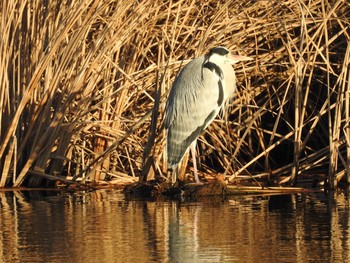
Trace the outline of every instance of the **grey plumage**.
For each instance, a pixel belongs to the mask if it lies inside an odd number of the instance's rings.
[[[192,143],[194,143],[207,126],[213,121],[227,100],[234,92],[236,87],[235,74],[231,64],[239,61],[232,61],[228,50],[223,47],[218,47],[211,50],[208,54],[198,57],[187,64],[176,78],[174,82],[167,101],[166,110],[165,128],[168,130],[167,139],[167,159],[168,165],[174,169],[181,161],[184,155]],[[246,57],[239,57],[244,58],[249,59]]]

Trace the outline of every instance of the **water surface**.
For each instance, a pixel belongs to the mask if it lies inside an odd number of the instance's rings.
[[[117,190],[102,190],[94,192],[65,193],[61,192],[0,192],[0,262],[170,262],[350,262],[349,211],[349,201],[346,195],[340,193],[330,196],[323,193],[274,196],[233,196],[227,199],[211,198],[181,202],[177,200],[148,201],[128,200]]]

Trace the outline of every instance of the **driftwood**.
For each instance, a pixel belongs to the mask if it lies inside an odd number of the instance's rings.
[[[218,176],[213,180],[211,180],[200,185],[193,183],[180,182],[173,185],[166,181],[153,180],[145,182],[139,182],[126,186],[123,191],[126,196],[130,198],[142,198],[146,199],[160,197],[162,196],[172,198],[193,198],[207,196],[220,196],[224,197],[232,195],[255,194],[262,195],[266,194],[270,195],[275,194],[310,193],[321,191],[321,189],[317,188],[288,187],[250,186],[228,184],[222,177]]]

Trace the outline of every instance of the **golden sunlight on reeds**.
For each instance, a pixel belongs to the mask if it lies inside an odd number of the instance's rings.
[[[300,1],[151,1],[103,1],[81,0],[76,1],[2,0],[0,6],[0,187],[8,187],[49,185],[52,181],[101,181],[113,183],[135,181],[142,173],[145,180],[166,169],[163,164],[164,133],[162,123],[165,100],[173,80],[180,68],[193,58],[218,45],[222,45],[239,54],[253,57],[254,61],[236,66],[239,85],[226,119],[217,119],[200,139],[201,171],[207,173],[225,173],[230,180],[258,177],[264,177],[272,183],[288,182],[295,185],[300,174],[321,174],[332,188],[342,179],[350,181],[350,75],[349,71],[350,49],[350,4],[343,0],[326,1],[320,0]]]

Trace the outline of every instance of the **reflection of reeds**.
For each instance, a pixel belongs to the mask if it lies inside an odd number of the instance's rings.
[[[242,173],[268,175],[269,179],[296,182],[299,173],[312,172],[328,174],[326,180],[332,188],[345,174],[350,182],[349,66],[350,52],[349,38],[350,5],[345,1],[338,0],[328,4],[322,0],[300,1],[208,1],[204,3],[200,1],[87,1],[23,1],[5,0],[0,3],[0,54],[0,186],[38,185],[44,182],[43,178],[55,178],[92,180],[107,179],[124,181],[141,173],[142,163],[147,164],[146,176],[164,169],[162,163],[164,139],[161,123],[166,95],[177,72],[190,59],[217,45],[224,45],[235,52],[256,58],[255,62],[236,68],[237,76],[240,83],[226,122],[219,119],[211,125],[199,144],[203,171],[225,171],[232,179]],[[159,102],[159,113],[157,125],[150,126],[150,119],[155,100]],[[147,151],[143,158],[144,147],[148,141]],[[151,127],[153,138],[147,139]]]

